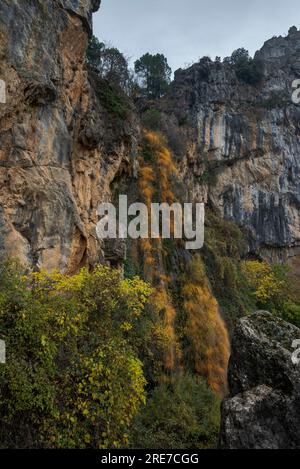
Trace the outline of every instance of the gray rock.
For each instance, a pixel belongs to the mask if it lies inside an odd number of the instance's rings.
[[[270,39],[254,57],[261,62],[264,75],[262,81],[254,85],[247,84],[237,77],[231,64],[204,59],[185,70],[178,70],[165,108],[170,115],[177,115],[179,123],[186,115],[189,126],[179,127],[182,142],[189,131],[189,142],[186,149],[182,154],[182,173],[193,188],[193,194],[203,193],[203,200],[208,202],[220,215],[242,227],[247,237],[250,252],[273,261],[292,261],[296,248],[300,246],[300,181],[299,177],[300,161],[300,107],[292,103],[293,81],[299,77],[300,31],[292,27],[287,36]],[[205,172],[207,183],[198,177]]]
[[[228,374],[230,397],[224,400],[222,407],[222,419],[220,439],[221,448],[238,449],[275,449],[300,448],[300,365],[295,365],[292,360],[293,342],[300,338],[300,330],[296,327],[277,318],[267,312],[258,312],[239,321],[234,334],[232,346],[232,354],[229,365]]]

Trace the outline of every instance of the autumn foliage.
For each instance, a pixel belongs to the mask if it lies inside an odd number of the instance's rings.
[[[183,276],[182,283],[183,312],[184,312],[186,319],[184,334],[187,345],[185,349],[185,360],[191,370],[192,369],[198,374],[207,378],[207,382],[214,391],[220,395],[226,394],[226,375],[230,349],[228,334],[223,320],[220,314],[218,303],[212,294],[207,281],[203,264],[200,257],[196,256],[190,263],[187,273]]]
[[[217,394],[224,394],[226,390],[226,372],[229,355],[229,340],[225,325],[220,315],[218,305],[210,289],[200,257],[196,257],[187,267],[189,273],[181,276],[179,282],[182,301],[180,308],[186,316],[186,323],[184,327],[185,342],[189,345],[183,349],[177,329],[178,304],[174,302],[172,294],[174,280],[168,274],[164,260],[163,249],[163,243],[161,239],[155,240],[146,239],[141,241],[144,263],[144,277],[156,287],[152,299],[160,317],[164,317],[163,333],[166,345],[165,358],[165,369],[172,373],[182,372],[185,367],[206,378],[209,385]],[[158,133],[146,131],[144,135],[144,146],[140,161],[139,191],[145,203],[150,208],[151,203],[157,200],[171,204],[176,201],[174,185],[178,177],[178,171],[170,151],[167,147],[163,137]]]
[[[141,279],[122,280],[120,272],[99,265],[92,273],[84,269],[72,277],[57,273],[49,274],[45,272],[26,274],[14,263],[5,263],[0,266],[0,335],[6,340],[7,362],[0,367],[0,447],[19,448],[41,447],[46,448],[119,448],[127,445],[131,423],[141,404],[145,402],[145,380],[141,361],[138,357],[132,337],[147,299],[153,290]]]

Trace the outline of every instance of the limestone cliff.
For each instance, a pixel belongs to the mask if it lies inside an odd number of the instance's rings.
[[[135,147],[137,126],[131,111],[121,123],[104,108],[96,91],[106,84],[97,82],[98,78],[89,76],[85,66],[85,53],[92,25],[92,13],[99,8],[100,0],[2,0],[0,4],[0,78],[6,82],[7,94],[6,104],[0,104],[0,250],[36,268],[57,269],[72,273],[83,265],[90,265],[103,260],[103,249],[96,237],[95,228],[97,220],[96,209],[99,202],[110,197],[110,183],[126,165]]]
[[[103,248],[95,237],[96,209],[99,201],[110,198],[110,184],[129,162],[137,148],[138,126],[133,112],[117,123],[104,106],[95,90],[102,88],[96,77],[89,76],[84,61],[87,42],[92,26],[92,12],[99,8],[100,0],[35,0],[15,1],[2,0],[0,7],[0,40],[1,52],[0,75],[7,85],[7,103],[0,106],[0,249],[34,266],[73,272],[82,264],[93,264],[103,258]],[[280,37],[269,40],[255,56],[263,64],[264,74],[262,83],[250,86],[239,80],[230,64],[204,59],[186,70],[177,70],[170,95],[159,104],[166,117],[167,134],[173,132],[173,142],[184,180],[194,200],[204,200],[224,217],[240,225],[247,236],[250,251],[269,259],[286,261],[298,266],[300,239],[300,184],[299,180],[300,150],[299,136],[300,108],[291,102],[292,82],[299,74],[300,32],[292,27],[287,37]]]
[[[195,198],[202,198],[224,217],[241,226],[245,231],[249,244],[249,250],[268,259],[298,263],[300,241],[300,181],[299,177],[300,157],[300,107],[292,103],[292,81],[299,77],[300,67],[299,57],[300,41],[300,31],[292,27],[287,37],[278,37],[266,42],[255,58],[259,61],[263,70],[263,77],[260,83],[250,85],[238,79],[231,63],[205,58],[186,70],[176,71],[171,94],[160,108],[170,117],[168,127],[179,125],[181,143],[187,142],[183,151],[182,166],[186,181],[191,185]]]

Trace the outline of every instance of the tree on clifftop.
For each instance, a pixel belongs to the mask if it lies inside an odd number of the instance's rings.
[[[172,71],[168,64],[167,59],[163,54],[159,54],[153,55],[147,53],[135,62],[135,72],[138,76],[140,81],[141,86],[146,96],[150,98],[159,98],[165,94],[169,86],[171,79],[171,75]]]
[[[106,79],[110,82],[120,86],[123,90],[127,90],[131,83],[131,75],[128,66],[128,59],[117,48],[108,46],[104,43],[99,41],[94,35],[89,42],[86,56],[88,65],[98,73],[102,78]]]

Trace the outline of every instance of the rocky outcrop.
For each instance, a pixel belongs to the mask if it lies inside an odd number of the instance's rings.
[[[18,258],[24,263],[36,268],[56,269],[71,273],[84,265],[92,265],[105,259],[105,253],[96,236],[97,208],[99,202],[110,199],[110,185],[117,175],[125,169],[136,147],[137,124],[131,110],[122,121],[103,105],[99,96],[107,84],[96,77],[88,74],[85,64],[85,56],[88,38],[91,33],[92,12],[98,9],[101,0],[1,0],[0,5],[0,78],[6,82],[6,104],[0,104],[0,252]]]
[[[300,107],[292,103],[292,81],[299,77],[300,69],[299,55],[300,31],[292,27],[287,37],[272,38],[256,55],[256,60],[263,71],[263,80],[251,86],[237,77],[234,68],[229,62],[212,61],[206,57],[188,69],[176,72],[171,94],[164,109],[176,117],[179,123],[182,139],[188,139],[188,147],[182,162],[185,178],[192,187],[197,198],[201,197],[224,217],[240,225],[245,231],[249,244],[249,250],[265,258],[278,261],[288,261],[299,255],[300,235]]]
[[[31,266],[73,272],[82,265],[91,265],[105,259],[105,247],[97,240],[95,226],[97,221],[96,208],[100,201],[111,199],[111,184],[129,165],[137,150],[138,126],[133,112],[118,120],[102,102],[106,84],[94,76],[89,75],[85,66],[85,51],[92,28],[92,12],[99,8],[101,0],[3,0],[0,4],[0,79],[6,82],[7,104],[0,103],[0,252],[19,258]],[[240,225],[245,232],[250,252],[271,260],[288,262],[300,271],[300,107],[291,102],[292,82],[300,73],[299,56],[300,32],[292,27],[288,36],[270,39],[256,55],[264,70],[264,78],[259,84],[249,85],[238,79],[231,64],[204,59],[186,70],[177,70],[170,95],[158,104],[167,116],[167,123],[163,129],[178,159],[185,188],[189,188],[189,200],[205,201],[224,217]],[[109,247],[108,257],[113,256]]]
[[[224,401],[222,406],[221,447],[229,449],[300,449],[300,364],[296,365],[292,360],[292,355],[295,351],[292,346],[294,341],[300,338],[300,329],[279,319],[266,312],[258,312],[239,321],[237,325],[232,344],[232,355],[230,360],[228,374],[230,397]]]

